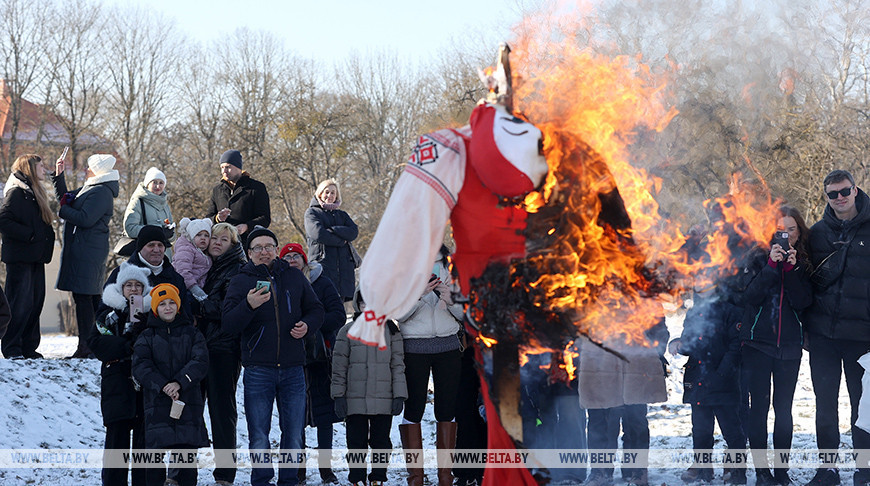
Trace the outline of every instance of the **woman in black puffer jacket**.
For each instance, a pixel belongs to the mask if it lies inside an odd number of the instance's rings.
[[[4,199],[0,214],[0,232],[2,236],[2,261],[6,264],[7,272],[5,291],[12,313],[8,328],[2,339],[2,352],[5,357],[42,358],[36,351],[40,341],[39,317],[45,300],[45,265],[51,261],[55,238],[55,234],[51,224],[54,217],[48,202],[48,196],[41,184],[45,179],[46,169],[39,155],[27,154],[18,157],[13,164],[12,171],[4,190]]]
[[[199,328],[205,336],[209,354],[209,364],[208,375],[202,383],[202,391],[207,400],[211,424],[212,441],[215,450],[235,450],[237,443],[236,431],[238,415],[236,403],[236,391],[241,369],[240,336],[226,333],[221,330],[222,305],[231,279],[247,260],[236,227],[227,223],[219,223],[213,226],[208,252],[213,260],[202,289],[209,297],[195,305]],[[236,470],[233,458],[218,453],[214,473],[215,481],[235,482]]]
[[[775,416],[773,435],[773,447],[779,451],[791,449],[793,424],[792,405],[802,356],[803,330],[799,314],[812,303],[812,290],[809,278],[808,228],[799,212],[794,207],[782,206],[777,233],[788,232],[788,243],[774,241],[769,252],[759,251],[751,266],[743,271],[746,282],[743,294],[744,311],[740,333],[742,344],[742,379],[748,390],[750,399],[749,420],[745,427],[753,454],[756,470],[757,484],[789,484],[788,467],[776,468],[772,476],[767,462],[767,421],[771,398],[771,379],[773,384],[773,405]]]
[[[344,301],[350,301],[353,297],[355,286],[355,264],[350,244],[358,235],[358,227],[347,213],[339,208],[342,202],[337,183],[334,179],[327,179],[319,184],[309,207],[305,213],[305,227],[309,251],[308,254],[310,261],[320,263],[323,267],[324,275],[332,281]]]

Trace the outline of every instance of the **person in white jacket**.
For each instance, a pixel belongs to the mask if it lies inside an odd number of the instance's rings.
[[[463,313],[462,306],[453,302],[449,271],[447,266],[449,250],[442,245],[424,293],[410,311],[398,320],[404,344],[405,373],[408,390],[408,398],[405,404],[404,419],[400,429],[400,435],[405,449],[422,449],[421,421],[426,403],[430,371],[434,385],[434,412],[437,423],[436,432],[436,448],[450,450],[454,448],[456,436],[455,403],[460,380],[461,364],[461,348],[458,334]],[[452,485],[453,477],[449,468],[438,467],[439,485]],[[423,469],[409,467],[409,484],[423,484]]]

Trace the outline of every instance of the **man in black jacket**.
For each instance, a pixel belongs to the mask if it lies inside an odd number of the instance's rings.
[[[870,308],[867,303],[867,290],[870,285],[870,197],[856,186],[850,172],[836,169],[825,177],[824,189],[828,202],[823,218],[811,227],[810,234],[811,257],[816,274],[813,279],[814,300],[805,317],[808,339],[811,373],[816,400],[816,423],[817,443],[820,450],[837,450],[840,442],[838,423],[838,403],[841,369],[844,371],[851,404],[852,443],[854,451],[870,449],[870,434],[855,426],[859,400],[862,393],[862,378],[864,371],[856,360],[870,350]],[[825,463],[809,484],[816,485],[840,484],[838,471],[833,463]],[[866,457],[856,459],[855,485],[870,484],[870,468]]]
[[[212,218],[216,223],[226,222],[234,225],[243,238],[247,238],[247,233],[257,225],[267,228],[271,222],[271,215],[269,197],[264,184],[250,177],[248,173],[242,170],[242,156],[238,150],[228,150],[220,157],[220,166],[223,180],[213,188],[209,209],[205,217]]]
[[[249,451],[259,454],[270,449],[269,435],[274,404],[277,400],[281,431],[280,448],[294,458],[289,462],[282,455],[278,484],[297,485],[296,451],[302,451],[302,436],[305,424],[306,389],[304,376],[305,352],[303,341],[305,334],[318,332],[323,323],[324,308],[303,273],[277,257],[277,237],[267,229],[258,227],[251,230],[246,244],[249,260],[230,281],[223,307],[222,329],[227,332],[241,335],[241,359],[245,369],[243,374],[245,415],[249,434]],[[251,486],[264,486],[269,484],[275,472],[269,467],[252,467]],[[252,455],[252,461],[261,461]]]
[[[166,239],[163,228],[153,225],[146,225],[141,229],[137,239],[137,251],[126,261],[136,266],[149,270],[149,284],[155,286],[161,283],[169,283],[181,290],[181,310],[188,319],[192,319],[192,296],[185,286],[183,277],[175,270],[168,258],[165,257],[165,250],[170,244]],[[104,285],[105,287],[116,282],[120,266],[112,271]],[[98,312],[103,309],[102,303]]]

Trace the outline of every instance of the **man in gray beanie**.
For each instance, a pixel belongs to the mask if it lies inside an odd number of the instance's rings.
[[[242,169],[243,162],[241,153],[237,150],[228,150],[220,157],[220,165],[222,180],[213,189],[209,207],[206,217],[217,223],[224,222],[235,225],[240,235],[247,237],[246,233],[256,225],[267,227],[271,224],[271,216],[269,196],[264,184],[250,177],[248,173]]]

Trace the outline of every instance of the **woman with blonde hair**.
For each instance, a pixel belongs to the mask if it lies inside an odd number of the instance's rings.
[[[11,308],[12,319],[2,340],[2,354],[8,358],[43,358],[36,350],[40,342],[39,317],[45,300],[45,264],[51,262],[55,236],[52,226],[53,216],[46,192],[42,185],[46,175],[46,168],[40,156],[33,154],[20,155],[14,162],[11,174],[4,189],[4,199],[0,214],[0,232],[2,236],[2,254],[0,258],[6,265],[7,275],[5,291]]]
[[[346,212],[339,208],[342,202],[337,181],[331,178],[325,180],[318,185],[310,205],[305,214],[305,225],[310,261],[321,263],[324,273],[335,285],[343,301],[351,301],[355,287],[355,271],[356,266],[351,243],[358,235],[358,227]]]

